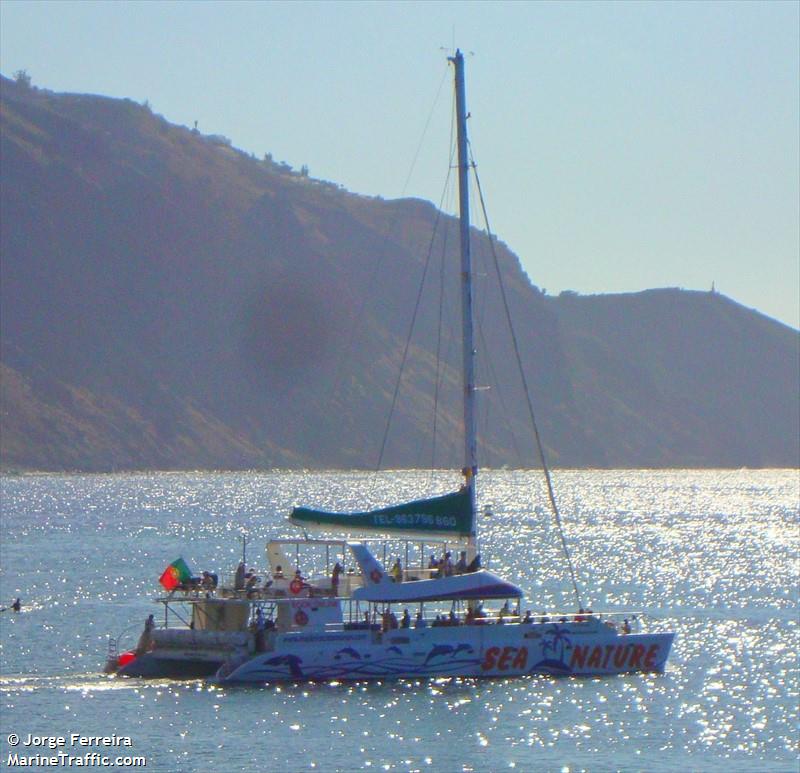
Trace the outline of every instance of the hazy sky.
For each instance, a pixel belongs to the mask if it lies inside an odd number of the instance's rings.
[[[717,290],[796,327],[800,326],[800,7],[797,2],[648,3],[474,2],[41,2],[2,0],[0,7],[0,70],[5,76],[26,68],[36,85],[58,91],[90,92],[145,101],[168,120],[230,137],[235,146],[262,156],[264,152],[356,192],[387,197],[415,196],[439,202],[448,166],[451,95],[444,48],[458,45],[467,52],[467,90],[472,145],[486,196],[492,228],[520,257],[533,282],[549,292],[607,293],[667,286]]]

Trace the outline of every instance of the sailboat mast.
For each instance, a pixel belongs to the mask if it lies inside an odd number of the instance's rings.
[[[464,457],[464,473],[471,499],[473,529],[471,543],[476,536],[476,493],[475,478],[478,473],[475,406],[475,354],[473,330],[473,304],[470,238],[469,191],[469,169],[466,122],[466,103],[463,53],[456,49],[455,56],[450,58],[455,68],[459,197],[460,245],[462,283],[462,317],[463,387],[464,391],[463,412],[465,442]]]

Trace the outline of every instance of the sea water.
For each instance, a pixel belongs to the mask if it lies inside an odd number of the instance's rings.
[[[266,538],[296,535],[285,516],[293,504],[357,510],[447,490],[459,481],[449,473],[192,473],[117,475],[26,475],[1,478],[0,606],[22,597],[22,612],[0,612],[0,768],[11,755],[54,754],[48,747],[25,745],[31,735],[87,761],[89,753],[143,758],[150,771],[397,771],[605,770],[796,771],[798,767],[798,561],[800,484],[797,471],[555,471],[554,480],[582,599],[595,610],[639,610],[648,630],[677,632],[666,673],[596,678],[445,679],[225,688],[194,682],[124,680],[102,675],[110,634],[133,644],[153,606],[159,574],[179,555],[196,571],[232,572],[242,553],[242,534],[246,532],[248,563],[264,572]],[[540,477],[534,472],[493,471],[482,474],[480,499],[493,512],[480,520],[481,551],[490,568],[523,587],[531,611],[575,610],[577,603]],[[104,747],[71,736],[131,745]]]

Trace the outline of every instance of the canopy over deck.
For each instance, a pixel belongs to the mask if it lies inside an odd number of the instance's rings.
[[[353,595],[354,600],[376,602],[418,602],[438,600],[502,599],[522,597],[522,591],[516,586],[503,580],[489,571],[481,570],[471,573],[435,579],[393,583],[374,584],[354,590]]]

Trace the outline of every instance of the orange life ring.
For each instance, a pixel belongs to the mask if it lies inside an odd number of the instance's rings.
[[[303,585],[302,581],[296,578],[290,582],[289,588],[292,594],[297,595],[302,591]]]
[[[377,568],[372,570],[370,574],[370,578],[374,583],[379,584],[383,576]]]
[[[307,614],[301,609],[296,612],[294,618],[295,624],[299,626],[305,626],[309,622],[309,618]]]

